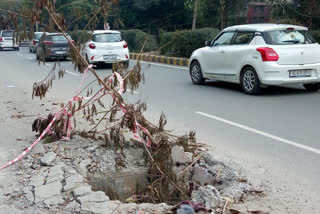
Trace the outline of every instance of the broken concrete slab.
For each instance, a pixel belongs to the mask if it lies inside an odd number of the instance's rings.
[[[171,160],[172,160],[174,164],[180,163],[181,164],[188,163],[186,162],[190,161],[190,159],[186,154],[184,151],[183,147],[181,146],[176,145],[171,148]],[[191,161],[192,163],[192,159],[191,157]]]
[[[56,206],[64,203],[65,202],[62,196],[61,195],[58,195],[54,196],[45,200],[44,201],[45,204],[50,207],[51,206]]]
[[[26,198],[30,205],[34,203],[34,195],[31,189],[29,188],[31,187],[24,187],[22,191],[23,191],[24,197]]]
[[[214,182],[215,178],[209,173],[207,169],[202,167],[198,164],[197,163],[194,167],[193,173],[192,180],[195,184],[202,186],[208,184],[212,184]]]
[[[77,187],[82,186],[84,182],[84,177],[79,174],[75,174],[73,175],[72,175],[65,180],[66,183],[63,189],[64,189],[65,192],[73,189]]]
[[[55,153],[51,151],[52,152],[49,152],[45,154],[41,157],[40,161],[43,166],[50,166],[52,164],[56,157],[56,154]]]
[[[192,201],[202,204],[208,209],[212,209],[217,208],[221,206],[222,199],[221,199],[219,191],[214,187],[210,185],[206,185],[208,186],[201,186],[199,189],[192,192]]]
[[[52,196],[60,195],[61,193],[62,188],[62,184],[59,182],[58,181],[45,185],[37,187],[34,190],[35,198],[35,202],[38,202],[43,201],[47,199],[54,197]]]
[[[102,203],[89,202],[85,202],[82,204],[81,205],[81,209],[82,211],[91,212],[95,214],[105,214],[120,213],[115,211],[119,208],[120,202],[118,201],[107,201]]]
[[[43,185],[45,181],[45,177],[44,177],[40,174],[41,175],[36,175],[32,177],[31,178],[29,184],[29,186],[38,187]]]
[[[93,192],[92,191],[91,186],[80,186],[82,187],[75,188],[72,192],[73,194],[76,198],[80,196],[84,196],[89,194]]]
[[[51,168],[49,172],[48,176],[46,180],[46,184],[47,184],[57,181],[61,182],[64,178],[64,169],[63,171],[64,165],[60,164],[58,165],[57,165]]]
[[[77,201],[81,204],[85,203],[86,202],[104,202],[109,200],[109,197],[105,195],[105,193],[101,191],[96,191],[98,192],[92,192],[91,194],[82,196],[81,197],[77,197]]]

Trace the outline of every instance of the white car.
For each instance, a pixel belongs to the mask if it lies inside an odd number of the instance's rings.
[[[127,67],[129,63],[129,53],[128,44],[123,40],[120,31],[102,30],[93,31],[92,40],[88,41],[83,48],[82,51],[83,56],[85,56],[87,61],[91,64],[97,64],[101,62],[106,63],[123,62]]]
[[[10,49],[19,50],[19,48],[18,41],[17,41],[13,39],[14,33],[14,31],[10,30],[4,30],[0,31],[0,51],[1,51],[8,48]]]
[[[248,94],[256,94],[260,92],[262,88],[272,85],[278,85],[303,84],[306,89],[310,91],[317,91],[320,87],[320,46],[311,36],[307,28],[293,25],[271,24],[251,24],[229,27],[225,29],[212,41],[206,42],[206,47],[195,50],[190,59],[189,69],[192,80],[194,84],[201,84],[207,79],[211,79],[241,84],[243,91]]]
[[[35,32],[33,36],[32,40],[30,40],[29,45],[29,50],[31,53],[35,53],[36,52],[36,48],[38,45],[40,39],[44,32]]]

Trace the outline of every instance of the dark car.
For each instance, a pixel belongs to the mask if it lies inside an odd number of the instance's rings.
[[[69,57],[70,53],[69,43],[67,39],[60,33],[44,33],[41,37],[39,41],[39,43],[36,48],[36,55],[37,59],[43,59],[43,56],[46,60],[49,59],[65,59]],[[69,35],[68,34],[69,39],[73,42],[73,41]]]

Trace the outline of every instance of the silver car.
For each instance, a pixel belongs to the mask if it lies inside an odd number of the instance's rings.
[[[19,50],[19,46],[16,40],[16,39],[13,38],[15,35],[14,31],[10,30],[2,30],[4,31],[0,31],[0,51],[2,51],[4,49],[10,49]]]
[[[31,53],[35,53],[36,51],[36,47],[38,46],[39,40],[43,34],[43,32],[35,32],[33,36],[32,40],[30,40],[29,45],[29,50]]]

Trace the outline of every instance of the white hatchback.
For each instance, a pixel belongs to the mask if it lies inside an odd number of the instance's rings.
[[[13,30],[3,30],[1,31],[0,32],[0,51],[2,51],[4,49],[8,49],[19,50],[19,46],[16,38],[14,38],[15,36],[15,34]]]
[[[306,89],[310,91],[317,91],[320,87],[320,46],[311,36],[307,28],[293,25],[271,24],[251,24],[229,27],[225,29],[212,41],[206,42],[206,47],[195,50],[190,59],[189,69],[192,80],[194,84],[201,84],[207,79],[211,79],[236,83],[241,84],[243,91],[248,94],[256,94],[260,92],[262,88],[272,85],[278,85],[303,84]]]
[[[101,62],[105,63],[124,62],[128,67],[129,59],[129,53],[128,44],[123,40],[120,31],[102,30],[97,30],[93,32],[92,39],[86,43],[82,50],[82,54],[85,56],[87,61],[92,64],[97,64]]]

